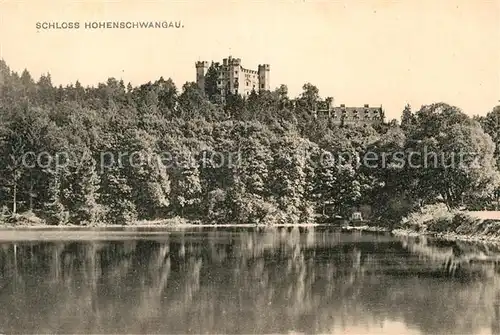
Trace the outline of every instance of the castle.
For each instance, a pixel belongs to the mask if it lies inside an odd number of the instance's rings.
[[[230,57],[224,58],[222,64],[218,63],[212,63],[217,72],[217,88],[221,96],[222,102],[225,102],[228,94],[238,94],[244,97],[248,97],[252,91],[270,91],[270,68],[269,64],[263,64],[259,65],[257,71],[243,68],[240,58],[234,58]],[[329,98],[324,101],[318,101],[313,111],[315,118],[326,118],[337,124],[375,124],[384,123],[384,111],[381,107],[371,107],[365,104],[363,107],[347,107],[342,104],[337,107],[333,105],[333,99]],[[196,83],[201,90],[205,92],[205,85],[207,73],[210,66],[209,62],[205,61],[200,61],[195,63],[196,67]],[[291,108],[295,108],[300,106],[300,99],[295,99],[288,102]]]
[[[315,113],[315,117],[328,119],[335,124],[381,124],[385,122],[385,113],[382,107],[373,107],[366,104],[362,107],[346,107],[344,103],[339,106],[334,106],[332,101],[327,101],[325,102],[319,102],[316,107]]]
[[[217,73],[217,87],[221,95],[223,102],[228,93],[241,95],[245,97],[250,95],[252,91],[259,92],[259,91],[270,90],[270,82],[269,78],[270,68],[269,64],[263,64],[259,65],[257,71],[243,68],[240,58],[234,58],[230,57],[223,59],[223,63],[214,63]],[[210,65],[208,61],[200,61],[196,63],[196,81],[200,89],[204,92],[206,75]]]

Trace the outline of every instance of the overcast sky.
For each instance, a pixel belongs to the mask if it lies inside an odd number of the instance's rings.
[[[273,1],[189,1],[183,2],[126,0],[113,2],[95,1],[4,1],[0,1],[0,55],[15,72],[27,68],[36,79],[43,73],[50,72],[54,84],[68,84],[78,80],[84,85],[94,85],[112,76],[135,85],[163,77],[171,77],[179,88],[187,81],[195,81],[195,60],[219,60],[230,55],[241,59],[244,67],[254,69],[262,62],[271,65],[271,88],[286,84],[292,96],[298,94],[306,81],[318,86],[321,96],[333,96],[336,104],[359,106],[364,104],[383,105],[389,118],[398,117],[407,102],[416,110],[423,104],[442,101],[461,107],[467,114],[484,114],[497,104],[500,97],[500,0],[425,0]],[[151,20],[183,21],[184,29],[121,29],[83,30],[84,22]],[[79,30],[36,30],[36,21],[80,22]]]

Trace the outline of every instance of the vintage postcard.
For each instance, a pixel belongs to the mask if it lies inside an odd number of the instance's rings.
[[[500,0],[342,0],[194,1],[0,0],[0,334],[500,334]]]

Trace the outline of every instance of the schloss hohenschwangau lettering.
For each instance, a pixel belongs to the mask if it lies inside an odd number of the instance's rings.
[[[183,28],[184,26],[181,21],[169,21],[166,20],[162,21],[98,21],[76,22],[36,22],[36,30],[49,30],[66,29],[70,30],[87,29],[148,29]]]

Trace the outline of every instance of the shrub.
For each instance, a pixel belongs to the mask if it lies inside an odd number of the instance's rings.
[[[40,225],[45,223],[44,220],[35,215],[32,211],[28,211],[21,214],[15,213],[7,217],[5,221],[7,223],[15,225],[24,225],[29,226],[36,225]]]
[[[464,213],[457,213],[453,218],[450,230],[456,233],[461,234],[470,234],[474,232],[481,223],[481,220],[473,217],[471,215]]]
[[[433,205],[428,205],[423,207],[419,210],[411,213],[403,219],[401,224],[403,228],[408,228],[420,232],[424,232],[428,230],[432,230],[430,226],[436,229],[443,229],[443,226],[447,224],[451,224],[452,217],[453,215],[447,208],[444,204],[435,204]]]
[[[453,216],[451,215],[443,215],[438,217],[437,217],[430,220],[427,224],[427,230],[433,232],[441,233],[450,231],[450,229],[452,225],[453,220]]]

